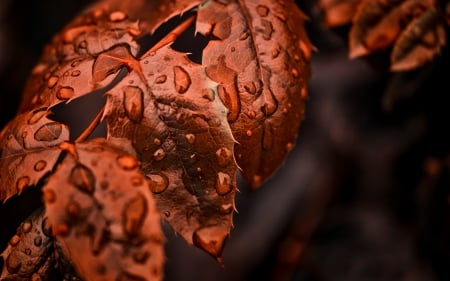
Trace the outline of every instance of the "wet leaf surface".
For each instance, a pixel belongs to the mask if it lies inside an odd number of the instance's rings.
[[[237,167],[233,155],[234,140],[226,119],[227,111],[214,89],[215,83],[207,78],[201,66],[193,63],[184,54],[174,51],[169,47],[165,47],[139,62],[146,81],[142,81],[138,72],[132,72],[108,93],[105,116],[108,126],[108,138],[112,141],[123,138],[131,141],[142,165],[142,169],[149,179],[161,214],[186,241],[193,244],[193,235],[201,229],[213,227],[219,232],[217,249],[209,249],[202,245],[201,247],[214,256],[220,255],[224,239],[228,237],[232,224],[232,216],[234,208],[234,195],[236,188],[236,173]]]
[[[50,112],[44,108],[19,115],[4,128],[0,135],[0,200],[3,201],[18,193],[20,194],[24,189],[30,186],[36,185],[39,180],[52,170],[61,152],[57,147],[60,143],[69,139],[69,131],[66,126],[57,122],[50,120],[47,116]]]
[[[50,278],[55,271],[55,267],[56,263],[54,254],[53,239],[49,225],[43,209],[39,209],[27,218],[19,227],[16,234],[11,238],[7,247],[4,251],[1,256],[3,260],[3,267],[0,279],[6,281],[52,280]]]
[[[205,35],[211,34],[219,39],[209,43],[204,50],[203,61],[208,77],[219,83],[218,91],[220,97],[229,110],[228,119],[238,144],[235,153],[238,165],[243,169],[243,175],[252,188],[256,188],[279,167],[295,142],[297,134],[304,112],[304,104],[307,98],[307,87],[306,82],[309,76],[308,59],[312,48],[303,29],[304,16],[292,1],[208,1],[198,9],[197,31]]]
[[[132,156],[112,147],[105,140],[97,139],[74,145],[67,143],[65,148],[68,154],[44,187],[43,194],[47,215],[54,234],[60,243],[64,253],[72,262],[80,276],[85,280],[138,280],[161,280],[164,259],[163,250],[163,238],[160,226],[160,217],[150,191],[151,185],[139,169],[138,161]]]

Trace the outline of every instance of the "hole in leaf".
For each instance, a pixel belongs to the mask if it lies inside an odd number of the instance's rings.
[[[214,37],[206,37],[199,33],[195,35],[195,23],[193,23],[171,44],[171,48],[182,53],[187,53],[190,60],[201,65],[203,51],[210,40],[214,40]],[[141,49],[137,56],[140,57],[158,43],[165,36],[170,33],[173,29],[181,24],[196,13],[192,10],[183,14],[182,16],[175,16],[170,19],[157,28],[153,34],[148,34],[137,40],[141,47]]]
[[[99,89],[75,99],[68,103],[61,103],[51,108],[52,114],[48,117],[55,121],[68,125],[70,132],[70,141],[76,140],[92,123],[97,115],[102,109],[106,102],[106,99],[104,94],[116,85],[128,74],[128,70],[124,67],[110,84],[103,88]],[[88,139],[107,136],[106,122],[100,122],[89,135]]]

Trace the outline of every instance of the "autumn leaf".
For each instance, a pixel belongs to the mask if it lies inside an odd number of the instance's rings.
[[[105,111],[105,119],[108,125],[108,139],[113,142],[118,139],[123,138],[130,139],[142,164],[142,169],[151,182],[151,189],[158,204],[158,208],[177,233],[181,234],[187,242],[194,243],[216,257],[220,255],[225,240],[228,236],[232,225],[232,216],[234,209],[234,195],[236,187],[236,174],[237,166],[233,157],[234,140],[226,118],[227,110],[215,92],[215,84],[207,78],[202,67],[190,61],[185,54],[177,52],[166,46],[140,61],[140,65],[145,77],[144,82],[138,72],[132,72],[107,94],[107,103]]]
[[[335,27],[340,26],[351,23],[358,7],[358,5],[364,0],[318,0],[319,7],[321,8],[326,26],[331,27]]]
[[[4,281],[18,281],[41,280],[49,280],[50,276],[55,272],[55,259],[53,243],[50,226],[47,219],[44,215],[44,210],[41,208],[28,217],[18,228],[16,234],[11,238],[7,247],[2,254],[3,262],[3,268],[1,274],[0,279]]]
[[[140,171],[138,161],[132,156],[112,146],[104,140],[96,139],[77,144],[66,143],[63,147],[68,153],[43,188],[43,193],[46,211],[53,233],[60,243],[64,253],[72,262],[80,276],[86,281],[117,280],[161,280],[164,259],[163,250],[163,238],[160,226],[160,217],[150,191],[150,183]]]
[[[60,154],[58,147],[60,143],[69,139],[69,131],[68,127],[62,124],[51,120],[47,117],[50,113],[46,108],[41,108],[33,111],[21,114],[14,119],[4,128],[0,134],[0,200],[5,200],[31,186],[36,185],[38,181],[52,170],[57,161]]]
[[[199,7],[197,18],[197,31],[205,35],[212,35],[218,39],[210,42],[203,52],[203,61],[208,77],[219,83],[219,95],[229,110],[228,117],[234,136],[238,142],[235,153],[238,164],[242,169],[245,178],[252,188],[256,188],[280,166],[288,152],[293,148],[301,121],[304,115],[304,105],[307,98],[307,81],[309,77],[309,68],[306,60],[310,55],[311,47],[303,29],[304,16],[292,1],[247,1],[208,1]]]
[[[436,9],[431,9],[412,21],[398,39],[391,54],[391,70],[396,71],[404,71],[416,68],[417,67],[434,58],[438,54],[439,54],[446,43],[446,38],[444,26],[444,23],[441,19],[440,13]]]

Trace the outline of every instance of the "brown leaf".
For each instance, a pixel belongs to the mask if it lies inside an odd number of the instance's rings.
[[[55,260],[53,244],[53,238],[43,209],[39,209],[31,215],[19,226],[15,235],[11,238],[7,247],[2,254],[3,262],[3,267],[0,278],[2,280],[28,281],[31,280],[48,280],[55,269]]]
[[[219,40],[211,43],[204,49],[203,61],[208,77],[219,83],[219,95],[229,110],[228,119],[238,144],[235,153],[237,161],[251,187],[256,188],[279,167],[295,143],[300,123],[304,115],[304,104],[307,98],[307,80],[309,76],[309,68],[307,62],[312,48],[303,29],[304,16],[292,1],[208,1],[198,9],[197,31],[206,35],[212,34]]]
[[[213,246],[198,245],[214,256],[219,256],[232,225],[232,216],[234,208],[234,195],[236,188],[235,176],[237,167],[233,157],[234,140],[226,119],[227,110],[217,95],[214,83],[207,78],[202,67],[193,63],[183,54],[175,51],[168,47],[164,47],[141,61],[141,68],[146,78],[144,82],[137,72],[132,72],[108,93],[105,116],[108,126],[108,138],[112,141],[122,138],[130,139],[139,158],[143,164],[142,169],[149,179],[151,188],[155,196],[160,211],[176,232],[180,233],[187,242],[192,243],[194,234],[206,241],[217,240]],[[211,237],[203,229],[214,229],[218,236]]]
[[[443,22],[440,14],[436,9],[431,9],[412,21],[398,39],[393,49],[391,56],[391,70],[396,71],[405,71],[410,70],[422,65],[426,62],[434,58],[438,54],[439,54],[446,43],[446,36]]]
[[[354,19],[354,23],[350,32],[350,52],[349,57],[354,58],[366,55],[378,50],[384,49],[391,46],[397,39],[403,30],[413,19],[418,17],[428,10],[433,8],[436,4],[435,0],[391,0],[387,1],[377,0],[364,0],[360,5]]]
[[[45,175],[51,171],[61,153],[57,147],[61,142],[69,140],[69,132],[67,127],[61,123],[55,122],[46,117],[51,112],[46,109],[42,108],[37,110],[19,115],[6,126],[0,134],[0,200],[6,200],[17,193],[21,193],[26,188],[34,185]]]
[[[335,27],[345,25],[351,23],[354,16],[356,12],[358,5],[364,0],[318,0],[319,6],[323,12],[324,20],[326,26],[331,27]]]
[[[68,154],[43,188],[44,200],[49,220],[53,231],[61,245],[65,255],[71,260],[80,276],[86,281],[129,280],[162,280],[163,254],[163,238],[160,226],[160,217],[156,209],[156,205],[151,195],[149,183],[139,169],[139,163],[135,158],[101,139],[97,139],[78,144],[71,148],[67,145]]]

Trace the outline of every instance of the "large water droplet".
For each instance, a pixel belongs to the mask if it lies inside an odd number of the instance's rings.
[[[16,246],[20,241],[21,239],[18,235],[14,235],[10,240],[9,243],[12,247]]]
[[[89,194],[93,194],[95,190],[95,177],[91,170],[84,166],[79,164],[72,169],[69,180],[74,186],[80,190]]]
[[[26,248],[24,251],[26,255],[29,255],[27,256],[31,255],[32,252],[30,248]]]
[[[153,155],[153,157],[156,161],[160,161],[163,160],[166,154],[164,150],[161,148],[159,149],[157,149]]]
[[[124,155],[119,157],[118,156],[117,162],[120,167],[125,170],[132,170],[137,168],[139,164],[137,160],[133,157],[128,155]]]
[[[130,120],[135,122],[139,122],[142,120],[144,111],[144,98],[143,91],[138,87],[131,86],[127,86],[123,88],[124,100],[123,100],[125,111]]]
[[[55,192],[52,189],[46,188],[43,191],[43,199],[45,203],[50,204],[55,202],[56,200],[56,196]]]
[[[36,236],[38,237],[35,237],[33,242],[36,247],[40,247],[41,246],[43,241],[41,236]]]
[[[167,78],[167,76],[165,75],[161,75],[159,76],[155,79],[155,83],[157,84],[161,84],[166,82]]]
[[[256,10],[259,16],[264,17],[266,17],[267,16],[269,12],[269,8],[263,5],[258,5],[256,8]]]
[[[148,212],[148,208],[146,199],[143,195],[139,193],[129,201],[126,204],[122,212],[122,225],[124,232],[127,236],[133,237],[139,234],[147,213]]]
[[[24,189],[28,187],[30,183],[30,178],[28,176],[24,176],[22,177],[21,177],[17,180],[16,185],[17,192],[21,193]]]
[[[57,76],[52,76],[48,79],[47,83],[47,87],[51,89],[52,88],[56,85],[59,79],[59,77]]]
[[[185,93],[189,88],[191,84],[191,79],[189,75],[186,70],[179,66],[175,66],[173,69],[174,73],[174,78],[175,88],[178,93]]]
[[[34,170],[38,172],[43,171],[45,168],[47,164],[47,162],[43,160],[39,160],[34,166]]]
[[[110,13],[109,17],[110,21],[115,22],[117,22],[125,20],[127,18],[127,14],[121,11],[117,11]]]
[[[25,221],[22,225],[22,232],[25,233],[29,233],[31,231],[32,227],[32,223],[29,221]]]
[[[216,151],[216,155],[218,162],[219,166],[225,166],[229,163],[232,158],[232,152],[228,148],[222,147],[224,148],[221,148]]]
[[[56,96],[58,99],[63,100],[68,100],[72,98],[75,94],[74,90],[72,87],[68,87],[62,87],[57,91]]]
[[[77,77],[81,75],[81,71],[79,70],[74,70],[73,72],[72,70],[71,76],[73,77]]]
[[[40,120],[46,115],[47,115],[48,111],[44,108],[40,109],[39,109],[33,112],[34,113],[32,117],[28,120],[28,124],[32,125],[37,123]]]
[[[165,175],[161,174],[148,174],[147,177],[149,181],[149,187],[152,192],[157,194],[162,192],[166,190],[167,189],[169,184],[168,179]]]
[[[216,226],[210,226],[212,227],[207,227],[199,229],[194,232],[193,239],[194,244],[198,247],[204,250],[213,256],[219,258],[224,247],[224,243],[228,236],[228,231],[222,227]]]
[[[227,174],[222,172],[218,172],[217,175],[216,186],[216,190],[219,195],[225,195],[232,191],[232,186],[231,177]]]
[[[56,122],[51,122],[42,126],[36,131],[34,135],[34,139],[38,141],[44,141],[48,142],[56,140],[59,138],[62,132],[62,126],[60,123]]]

